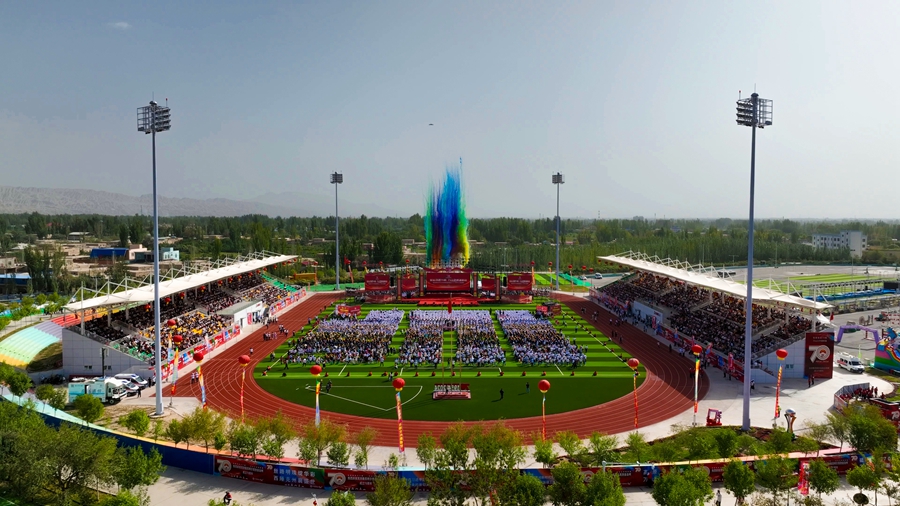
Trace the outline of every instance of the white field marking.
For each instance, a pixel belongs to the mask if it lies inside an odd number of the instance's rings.
[[[559,365],[554,364],[554,365],[562,376],[566,376],[562,373],[561,369],[557,366]]]
[[[319,395],[325,395],[340,399],[374,409],[384,411],[389,411],[395,408],[395,405],[387,408],[383,408],[337,395],[323,392]],[[375,386],[334,386],[331,388],[387,388],[389,387]],[[423,388],[422,386],[415,386],[418,390],[415,395],[401,403],[401,405],[405,405],[415,399],[421,392]],[[314,391],[314,386],[312,389],[308,384],[305,389],[307,390]]]
[[[338,374],[340,377],[344,371],[347,365],[348,364],[344,364],[344,365],[341,370]]]

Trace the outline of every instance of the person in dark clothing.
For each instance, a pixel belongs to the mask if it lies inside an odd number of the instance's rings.
[[[500,392],[500,399],[501,401],[504,397],[504,391],[501,387],[499,394]]]

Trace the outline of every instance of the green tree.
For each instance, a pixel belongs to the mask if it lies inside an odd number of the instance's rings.
[[[353,492],[347,491],[334,491],[329,499],[325,501],[325,506],[355,506],[355,496]]]
[[[150,425],[150,418],[146,411],[139,408],[137,408],[132,410],[126,415],[119,418],[118,423],[124,427],[130,430],[140,437],[145,435]]]
[[[165,471],[165,466],[162,465],[162,457],[154,447],[148,455],[139,447],[118,449],[114,471],[115,482],[121,487],[127,490],[153,485],[158,480],[161,473]]]
[[[826,412],[826,426],[828,427],[829,433],[833,438],[839,442],[841,452],[842,450],[843,443],[847,441],[849,437],[849,421],[843,414],[835,412]]]
[[[835,492],[840,485],[840,480],[837,472],[820,459],[816,459],[809,461],[808,473],[807,477],[810,489],[814,491],[819,497],[823,494],[829,495]]]
[[[411,506],[414,495],[410,487],[408,480],[400,478],[393,474],[380,474],[375,477],[373,492],[366,495],[366,501],[369,506]]]
[[[79,395],[73,402],[73,406],[75,409],[78,416],[89,423],[94,423],[102,417],[104,412],[104,407],[102,402],[96,397],[92,395]]]
[[[22,372],[14,371],[6,377],[5,382],[13,395],[20,396],[24,395],[32,385],[32,382],[29,376]]]
[[[594,431],[589,438],[588,445],[593,458],[591,464],[595,466],[601,465],[605,461],[613,461],[617,456],[616,450],[619,443],[617,436],[604,434]]]
[[[224,414],[208,409],[198,407],[189,415],[182,420],[182,424],[185,426],[186,434],[191,442],[198,445],[202,443],[208,453],[210,445],[215,439],[216,434],[225,431],[226,421]]]
[[[369,426],[365,426],[357,433],[352,438],[353,442],[356,447],[356,451],[354,454],[354,463],[359,468],[368,468],[368,464],[369,454],[372,444],[377,437],[377,430]],[[419,449],[417,448],[417,455],[419,455]]]
[[[739,505],[744,503],[745,498],[755,491],[755,478],[754,471],[748,466],[741,461],[733,459],[725,466],[723,473],[724,488],[730,492],[735,496]]]
[[[560,431],[555,434],[555,438],[560,447],[564,450],[571,460],[577,463],[581,466],[585,466],[589,465],[592,458],[588,453],[581,440],[575,432],[569,430],[567,431]]]
[[[806,425],[808,434],[810,438],[817,442],[825,441],[831,435],[831,431],[827,423],[807,423]],[[820,452],[820,447],[817,447],[816,452],[817,458]]]
[[[847,472],[846,477],[847,483],[859,489],[861,493],[868,490],[876,490],[878,486],[878,480],[875,471],[867,465],[861,465],[854,468]]]
[[[626,501],[622,487],[618,476],[610,472],[601,472],[593,474],[587,486],[585,497],[586,497],[585,504],[593,506],[624,506]]]
[[[70,494],[75,493],[89,485],[111,485],[115,480],[116,460],[116,440],[110,437],[96,436],[90,431],[68,424],[63,424],[54,434],[52,444],[47,446],[47,464],[51,474],[51,482],[60,495],[60,504],[68,504]]]
[[[469,479],[469,484],[473,496],[481,500],[483,505],[489,498],[496,497],[497,493],[515,479],[519,474],[519,466],[524,463],[527,454],[523,445],[523,439],[520,432],[506,426],[503,422],[499,421],[487,426],[477,425],[471,429],[472,446],[475,451],[475,457],[473,462],[474,470]]]
[[[247,423],[239,421],[233,421],[229,426],[226,435],[230,449],[239,455],[256,456],[260,451],[262,440],[262,433],[251,423]],[[301,445],[301,454],[302,452],[302,443]]]
[[[324,418],[317,427],[315,423],[312,419],[301,427],[299,441],[299,458],[305,460],[311,461],[316,460],[316,465],[320,465],[322,453],[326,451],[332,444],[346,439],[346,426],[333,423],[330,419]]]
[[[662,474],[654,481],[651,496],[660,506],[696,506],[711,498],[713,494],[709,477],[702,469],[690,467],[680,472],[675,470]]]
[[[854,409],[847,410],[848,435],[848,442],[858,451],[865,453],[872,453],[879,448],[897,448],[897,431],[893,424],[883,416],[879,408],[869,404],[856,404]]]
[[[148,496],[140,490],[136,493],[127,490],[123,490],[116,495],[104,497],[97,506],[147,506],[150,504]]]
[[[186,448],[188,448],[190,443],[189,436],[190,427],[184,421],[180,421],[176,419],[172,419],[167,425],[165,431],[165,436],[174,442],[176,446],[182,442],[186,442]]]
[[[553,478],[553,484],[548,487],[548,494],[554,506],[580,506],[584,501],[587,491],[587,487],[585,486],[580,467],[570,462],[562,462],[555,467],[551,471]]]
[[[501,506],[543,506],[546,499],[546,491],[542,482],[534,476],[530,475],[520,474],[513,480],[507,483],[504,488],[499,491],[498,497],[498,501]]]
[[[437,448],[437,439],[429,432],[425,432],[418,437],[416,451],[417,458],[422,462],[426,470],[433,465],[435,459]]]
[[[550,467],[555,462],[558,457],[554,449],[553,439],[543,439],[540,433],[536,433],[531,436],[534,447],[534,452],[533,456],[536,462],[541,463],[546,468]]]
[[[713,438],[715,441],[719,458],[731,458],[737,455],[738,448],[738,439],[737,435],[733,430],[725,428],[720,428],[713,431]]]
[[[333,466],[343,468],[348,466],[351,458],[351,453],[349,445],[344,441],[336,441],[329,446],[326,452],[326,456],[328,460]]]
[[[118,233],[119,237],[119,246],[124,248],[129,246],[129,230],[127,224],[120,225]]]
[[[627,450],[625,455],[627,459],[637,462],[647,462],[650,452],[650,446],[646,441],[644,437],[640,432],[635,431],[630,433],[626,437]]]
[[[798,479],[794,472],[796,465],[796,461],[778,456],[771,456],[763,461],[758,461],[755,467],[757,484],[772,494],[772,499],[775,504],[778,504],[780,493],[786,493],[791,489],[796,486]]]
[[[471,494],[470,489],[463,485],[467,478],[461,471],[467,471],[472,469],[468,447],[472,439],[472,430],[460,422],[448,426],[439,438],[442,447],[436,450],[431,468],[425,471],[425,480],[431,489],[429,504],[433,505],[456,506],[463,506]]]
[[[402,240],[396,233],[385,231],[376,236],[373,243],[372,258],[373,263],[383,262],[386,264],[397,264],[401,262],[403,258]]]
[[[262,444],[261,446],[263,453],[271,457],[281,459],[284,455],[284,445],[296,437],[296,432],[293,421],[284,415],[279,409],[274,416],[268,418],[260,419],[257,423],[258,428],[262,434]],[[224,427],[224,415],[221,422]],[[217,428],[213,435],[221,429]]]
[[[166,425],[164,421],[160,419],[153,420],[152,430],[153,440],[156,441],[165,436],[166,432]]]

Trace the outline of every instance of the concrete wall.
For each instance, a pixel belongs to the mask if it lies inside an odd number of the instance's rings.
[[[64,328],[62,332],[63,354],[63,370],[65,375],[72,376],[99,376],[104,375],[102,368],[101,349],[108,349],[108,355],[105,361],[106,368],[105,375],[113,375],[123,373],[137,373],[146,379],[152,375],[149,364],[91,339]]]

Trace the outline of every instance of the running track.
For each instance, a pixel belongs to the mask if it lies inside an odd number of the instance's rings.
[[[691,408],[693,404],[693,362],[668,351],[667,346],[658,346],[657,341],[631,325],[624,323],[616,329],[624,338],[623,347],[647,368],[647,378],[638,389],[639,411],[639,425],[643,427],[667,420]],[[264,327],[204,364],[203,370],[209,407],[225,413],[235,419],[240,417],[240,368],[236,359],[254,347],[254,356],[248,370],[253,371],[254,366],[277,348],[285,340],[263,341]],[[547,434],[565,430],[572,430],[585,439],[593,430],[612,435],[634,430],[633,396],[629,395],[604,404],[565,413],[547,416]],[[314,417],[314,409],[288,402],[265,391],[248,375],[245,387],[245,416],[250,418],[273,416],[279,409],[286,415],[302,423]],[[376,419],[323,411],[323,416],[346,425],[353,433],[368,425],[379,431],[375,444],[381,446],[397,445],[396,420]],[[322,309],[339,298],[338,294],[316,294],[280,315],[279,320],[292,334],[306,324],[308,318],[318,315]],[[596,310],[600,312],[599,323],[593,326],[611,337],[613,328],[608,324],[613,315],[594,303],[579,297],[557,295],[561,302],[579,312],[583,306],[589,314]],[[404,440],[413,448],[419,435],[426,432],[438,435],[451,423],[404,420]],[[505,423],[527,435],[541,431],[541,417],[507,419]],[[189,377],[181,377],[176,391],[199,398],[199,386],[190,384]],[[708,378],[701,372],[700,398],[704,397],[709,387]]]

